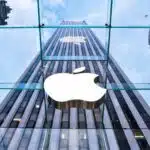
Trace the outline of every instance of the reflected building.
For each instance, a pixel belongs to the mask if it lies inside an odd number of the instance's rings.
[[[7,21],[5,21],[9,18],[8,17],[9,12],[10,14],[11,8],[5,4],[8,3],[4,0],[0,0],[0,25],[7,25]]]
[[[11,150],[20,149],[44,149],[57,150],[61,149],[66,150],[78,149],[85,150],[97,150],[101,149],[122,150],[138,150],[143,149],[147,150],[150,149],[150,111],[149,107],[138,91],[134,90],[108,90],[105,99],[104,110],[101,106],[95,109],[72,108],[60,109],[56,109],[52,100],[46,96],[43,90],[14,90],[16,89],[10,91],[0,106],[0,134],[1,148],[7,148]],[[71,73],[74,69],[85,65],[87,72],[95,73],[98,74],[102,85],[104,84],[106,80],[109,85],[120,84],[123,88],[130,89],[130,81],[126,75],[119,66],[113,57],[109,56],[108,71],[107,68],[106,51],[100,41],[91,29],[75,27],[73,28],[58,28],[49,39],[43,49],[43,58],[50,58],[42,62],[41,62],[39,53],[34,59],[18,80],[19,83],[42,83],[43,79],[44,78],[54,73],[67,72]],[[70,42],[63,42],[59,39],[70,36],[77,37],[85,37],[85,42],[76,43]],[[85,21],[81,22],[63,21],[62,25],[86,25]],[[48,98],[49,103],[46,102]]]

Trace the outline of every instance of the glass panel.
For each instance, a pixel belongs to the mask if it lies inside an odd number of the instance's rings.
[[[150,3],[148,0],[138,1],[128,1],[122,2],[110,0],[87,0],[77,0],[73,1],[63,0],[36,0],[17,1],[7,0],[7,2],[0,0],[0,41],[1,45],[0,58],[0,149],[79,149],[85,150],[86,149],[100,149],[104,150],[113,147],[113,149],[150,149],[150,140],[149,142],[150,128],[150,77],[149,65],[150,31],[150,20],[149,7]],[[97,74],[99,77],[92,81],[99,86],[107,89],[105,96],[101,99],[96,108],[82,102],[78,105],[73,102],[66,103],[70,105],[58,103],[44,92],[43,84],[44,80],[51,75],[59,73],[67,73],[74,76],[85,72]],[[63,92],[67,95],[71,91],[65,88],[66,81],[62,78],[63,82]],[[57,95],[61,94],[57,91]],[[81,68],[78,70],[74,69]]]
[[[127,0],[123,1],[123,2],[118,0],[114,0],[113,3],[113,10],[112,25],[127,26],[131,25],[132,26],[150,26],[150,1],[148,0],[143,0],[142,2],[139,0],[133,1]]]
[[[38,26],[38,16],[37,1],[26,0],[26,1],[23,0],[19,1],[7,0],[7,2],[1,2],[4,0],[0,1],[0,5],[1,15],[2,20],[5,20],[2,22],[0,22],[0,25],[6,25],[11,27],[12,26]],[[6,8],[7,5],[10,8]],[[5,3],[5,5],[1,4],[4,3]],[[10,9],[12,10],[9,10]]]
[[[36,57],[39,52],[40,47],[39,46],[39,34],[38,30],[34,29],[0,29],[1,34],[0,35],[1,50],[0,53],[0,71],[1,69],[0,78],[0,88],[13,88],[13,87],[16,82],[20,84],[20,89],[26,81],[27,82],[31,84],[31,79],[33,83],[39,82],[38,76],[36,74],[36,78],[33,77],[34,76],[33,72],[39,72],[37,73],[39,75],[43,72],[40,68],[42,64],[40,62],[40,57]],[[32,80],[31,78],[31,74],[32,76]],[[30,82],[29,81],[30,78]]]
[[[108,29],[99,29],[79,28],[69,28],[49,29],[44,29],[46,28],[42,29],[42,41],[46,42],[45,48],[43,45],[43,60],[103,60],[107,60],[107,50],[105,50],[105,44],[107,40],[107,38],[106,33]]]
[[[149,79],[150,74],[149,67],[149,55],[150,55],[149,51],[148,38],[148,34],[149,30],[140,28],[141,29],[112,29],[111,41],[110,46],[109,72],[110,71],[112,76],[108,76],[109,83],[112,83],[114,87],[119,85],[120,89],[121,88],[121,84],[123,84],[123,88],[127,89],[131,87],[131,89],[149,89],[150,77]],[[127,83],[128,84],[130,85],[128,87]],[[114,84],[116,83],[117,85]]]
[[[83,20],[87,22],[87,24],[92,25],[98,25],[105,26],[107,19],[108,0],[98,1],[100,0],[89,0],[88,2],[85,0],[79,1],[81,0],[72,1],[64,0],[54,1],[56,0],[52,0],[48,1],[43,1],[40,3],[41,15],[41,24],[43,24],[47,26],[50,25],[59,25],[60,23],[61,22],[69,20],[72,21],[76,20],[83,21]],[[67,23],[68,25],[70,24],[68,23]]]

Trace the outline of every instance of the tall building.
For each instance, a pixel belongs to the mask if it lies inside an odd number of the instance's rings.
[[[8,13],[10,13],[11,9],[10,7],[5,4],[8,3],[4,0],[0,0],[0,25],[7,25],[7,23],[6,19],[8,19]]]
[[[139,149],[150,150],[150,109],[138,91],[134,90],[130,90],[131,82],[111,55],[109,58],[108,69],[107,68],[107,53],[97,36],[93,33],[92,29],[75,27],[73,28],[58,28],[49,39],[44,47],[42,56],[45,61],[41,61],[41,54],[38,54],[31,63],[18,80],[18,83],[42,83],[44,78],[52,74],[63,72],[67,72],[71,73],[74,69],[85,65],[87,72],[95,73],[99,75],[100,81],[100,85],[104,86],[106,82],[110,85],[118,84],[126,90],[107,90],[104,104],[95,109],[72,108],[60,109],[56,109],[54,102],[47,97],[42,89],[36,90],[32,89],[28,90],[11,90],[0,106],[0,133],[1,149],[8,149],[12,150],[21,149],[30,149],[35,150],[39,149],[62,150],[80,150],[97,150],[101,149],[112,150],[141,150]],[[86,25],[85,21],[81,22],[63,21],[61,25]],[[72,40],[78,37],[77,41]]]

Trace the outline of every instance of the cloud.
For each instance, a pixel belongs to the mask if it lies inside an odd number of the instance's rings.
[[[7,0],[9,5],[15,9],[19,9],[24,10],[28,9],[33,8],[33,5],[36,4],[33,0],[24,0],[26,1],[22,0],[17,0],[13,1],[11,0]]]
[[[48,0],[49,3],[53,6],[55,6],[60,5],[64,7],[65,5],[64,0]]]
[[[8,0],[8,4],[12,9],[11,13],[9,14],[8,25],[14,25],[12,26],[16,25],[20,25],[23,26],[30,25],[30,26],[34,25],[38,25],[38,18],[37,9],[37,5],[36,1],[30,0],[15,0],[11,1],[13,0]]]
[[[92,12],[93,13],[89,13],[88,16],[84,19],[87,20],[88,24],[94,24],[98,25],[96,24],[104,25],[106,22],[106,15],[102,13]]]
[[[43,0],[41,3],[41,22],[45,24],[46,25],[54,25],[58,24],[58,22],[60,14],[61,9],[65,7],[65,5],[64,0]]]
[[[124,0],[126,1],[115,0],[113,3],[113,13],[114,17],[116,15],[122,15],[123,13],[127,13],[127,10],[131,9],[132,7],[133,9],[137,1],[135,0]]]
[[[45,25],[49,25],[56,24],[57,23],[58,17],[56,13],[52,11],[48,10],[44,10],[43,12],[42,19],[41,17],[42,23],[44,23]]]
[[[150,2],[149,0],[143,0],[141,5],[141,1],[139,0],[123,0],[125,1],[116,0],[114,1],[113,10],[113,16],[112,23],[116,25],[148,25],[150,21],[148,17],[147,19],[143,16],[150,14],[150,8],[149,10]]]

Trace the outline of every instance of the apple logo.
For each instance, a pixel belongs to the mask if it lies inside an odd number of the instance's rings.
[[[98,77],[98,75],[97,74],[89,73],[85,73],[85,67],[81,67],[76,69],[75,69],[72,74],[70,73],[58,73],[47,77],[44,82],[44,89],[46,93],[51,99],[55,101],[57,105],[61,108],[60,104],[61,105],[64,106],[64,105],[72,107],[78,107],[78,106],[86,108],[95,108],[95,107],[103,102],[103,100],[102,100],[107,90],[99,86],[94,82]]]
[[[62,38],[61,37],[60,42],[67,43],[71,43],[79,45],[81,45],[81,43],[85,43],[86,42],[86,38],[82,36],[66,36]]]

